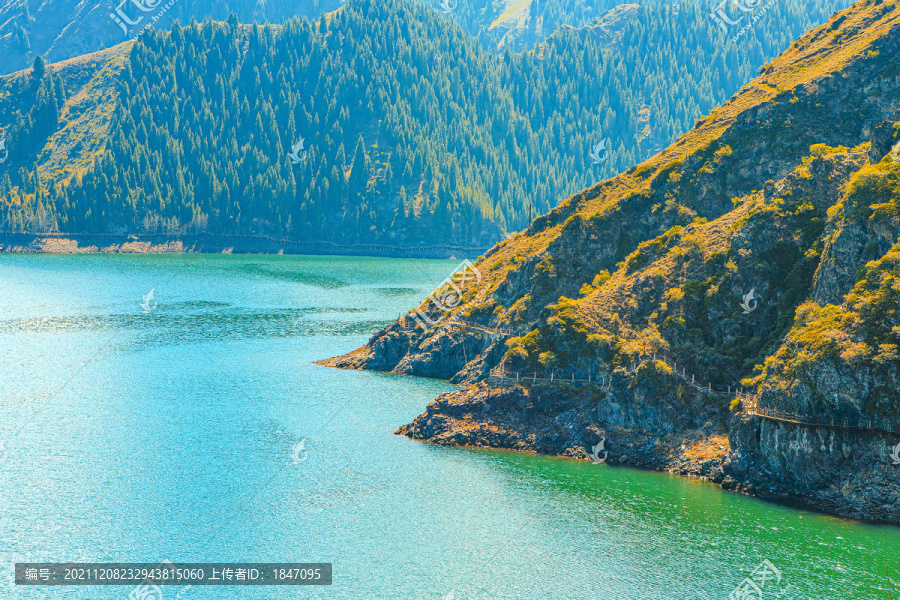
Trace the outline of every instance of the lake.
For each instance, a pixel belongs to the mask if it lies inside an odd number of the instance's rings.
[[[454,388],[445,382],[379,373],[333,370],[312,363],[362,346],[374,332],[414,306],[451,273],[459,261],[332,257],[206,255],[0,255],[0,598],[126,599],[129,587],[14,587],[10,581],[14,562],[332,562],[335,582],[329,587],[164,587],[165,599],[284,598],[494,600],[726,599],[766,560],[779,571],[762,580],[762,598],[886,598],[887,573],[900,579],[900,529],[839,519],[729,493],[712,484],[657,472],[509,452],[435,447],[394,435],[397,427],[415,418],[436,395]]]

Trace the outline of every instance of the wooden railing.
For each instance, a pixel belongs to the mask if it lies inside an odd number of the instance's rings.
[[[555,373],[551,371],[548,377],[547,373],[530,372],[511,372],[507,373],[502,365],[491,370],[489,378],[496,383],[509,383],[522,385],[542,383],[550,383],[574,385],[609,385],[609,376],[602,373],[595,376],[589,372],[587,379],[580,378],[576,378],[573,373],[571,377],[555,377]]]
[[[671,364],[664,358],[654,356],[654,361],[660,361],[672,368],[673,373],[697,390],[709,394],[741,399],[742,411],[746,414],[771,420],[808,426],[885,432],[893,434],[900,434],[900,423],[893,423],[883,419],[859,418],[854,420],[847,418],[819,417],[758,406],[758,396],[746,392],[739,386],[716,386],[720,389],[713,389],[711,382],[705,385],[697,384],[694,376],[686,374],[686,368],[679,372],[673,360]],[[501,365],[491,370],[489,379],[492,383],[527,385],[531,384],[584,385],[600,385],[609,388],[610,378],[607,373],[598,373],[596,376],[589,372],[587,379],[576,378],[574,373],[569,377],[556,377],[554,373],[537,373],[509,372]],[[626,372],[634,372],[638,369],[636,364],[630,368],[626,368]]]
[[[892,423],[887,421],[868,418],[859,418],[853,421],[848,418],[818,417],[763,407],[758,407],[755,402],[751,406],[745,405],[744,412],[756,416],[773,420],[798,424],[808,426],[877,431],[895,434],[900,433],[900,423]]]
[[[518,334],[510,330],[495,328],[490,328],[473,323],[459,316],[455,316],[448,321],[448,325],[462,327],[468,329],[472,329],[500,337],[514,337]]]
[[[491,371],[491,377],[499,382],[524,384],[533,383],[551,383],[577,385],[582,384],[609,384],[609,375],[605,373],[592,374],[589,370],[587,379],[575,377],[574,370],[571,377],[561,376],[557,378],[554,371],[540,373],[536,372],[506,372],[504,366],[500,365]],[[687,373],[684,367],[679,372],[676,362],[661,356],[653,355],[651,359],[655,362],[662,362],[671,369],[673,373],[687,384],[699,391],[712,395],[724,397],[739,398],[743,401],[749,401],[753,397],[739,386],[713,386],[710,382],[704,385],[697,382],[695,376]],[[636,372],[639,363],[635,363],[630,367],[625,367],[626,372]]]

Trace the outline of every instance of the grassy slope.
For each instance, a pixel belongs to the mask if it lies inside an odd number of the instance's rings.
[[[38,158],[39,169],[46,185],[53,185],[85,171],[104,150],[113,111],[117,105],[116,100],[118,75],[125,64],[132,42],[127,42],[114,47],[54,64],[51,69],[63,79],[67,98],[60,115],[60,127],[51,137]],[[0,77],[0,116],[12,115],[13,108],[9,103],[9,88],[30,69]]]
[[[85,170],[103,151],[113,112],[116,106],[115,98],[118,92],[116,85],[117,76],[125,64],[132,42],[127,42],[112,48],[59,63],[53,66],[65,79],[69,95],[60,116],[65,125],[52,136],[44,151],[50,153],[43,164],[46,175],[52,181],[61,181]]]
[[[645,360],[635,370],[619,368],[643,353],[660,350],[706,382],[733,385],[764,361],[762,376],[743,382],[758,386],[761,405],[821,417],[896,418],[900,397],[900,164],[886,156],[899,137],[900,11],[896,2],[863,1],[797,41],[742,90],[660,154],[571,198],[512,238],[496,245],[478,261],[482,284],[466,291],[460,312],[483,325],[518,330],[506,351],[461,328],[438,326],[421,333],[402,320],[377,333],[364,348],[325,364],[439,376],[452,364],[458,381],[478,383],[501,358],[508,372],[554,369],[559,381],[609,369],[606,391],[565,385],[493,386],[488,382],[440,397],[399,433],[436,443],[509,448],[581,457],[602,438],[613,461],[699,475],[750,494],[803,501],[845,516],[898,522],[896,471],[879,436],[827,429],[804,428],[728,413],[738,405],[684,385],[663,362]],[[761,299],[756,310],[744,315],[739,302],[754,283]],[[700,440],[708,452],[687,452]],[[729,450],[720,435],[729,430]]]
[[[897,422],[897,392],[900,388],[900,245],[896,238],[900,230],[900,161],[887,156],[879,162],[856,173],[845,196],[831,211],[832,219],[843,224],[857,220],[874,232],[870,237],[884,237],[891,246],[888,252],[876,260],[868,262],[856,275],[856,283],[840,303],[808,301],[799,306],[789,332],[775,352],[767,358],[761,372],[752,382],[761,387],[763,398],[786,409],[807,414],[828,414],[854,419],[861,417]],[[835,228],[835,237],[841,233]]]
[[[483,297],[494,291],[521,262],[519,257],[537,255],[547,251],[568,224],[562,217],[580,216],[585,219],[591,219],[617,210],[626,199],[648,192],[654,179],[680,166],[709,147],[711,143],[722,137],[743,113],[819,79],[836,75],[854,61],[863,58],[874,44],[900,22],[900,13],[897,2],[883,2],[869,10],[857,10],[864,2],[834,15],[830,21],[807,34],[762,70],[761,75],[744,87],[732,98],[705,118],[698,121],[694,128],[661,153],[617,176],[569,198],[547,216],[537,219],[530,229],[494,246],[479,264],[489,287],[478,294]]]

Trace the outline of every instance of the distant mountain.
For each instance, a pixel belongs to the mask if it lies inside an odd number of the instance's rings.
[[[567,200],[519,234],[494,246],[477,264],[463,293],[426,299],[416,311],[378,332],[365,347],[327,364],[451,379],[468,387],[440,398],[402,432],[434,443],[505,447],[583,458],[603,439],[610,460],[700,475],[730,488],[778,499],[798,500],[824,510],[858,518],[900,522],[900,470],[896,459],[900,414],[900,7],[896,2],[863,0],[796,41],[739,92],[658,155]],[[601,379],[604,385],[577,387],[568,383]]]
[[[176,0],[172,3],[161,0],[119,0],[93,1],[55,0],[51,2],[38,2],[34,0],[11,0],[0,4],[0,73],[9,73],[30,67],[37,56],[43,56],[47,62],[57,62],[102,50],[136,37],[144,27],[151,25],[157,29],[168,29],[176,19],[183,23],[210,19],[224,22],[233,11],[241,23],[282,23],[293,17],[316,18],[343,5],[342,0],[234,0],[224,3],[201,0]],[[421,0],[423,4],[457,21],[488,48],[507,47],[515,51],[524,50],[547,37],[563,25],[580,27],[590,23],[618,4],[618,0],[598,0],[591,2],[564,0],[545,0],[541,2],[514,0]]]
[[[176,0],[172,2],[161,0],[56,0],[39,2],[35,0],[10,0],[0,3],[0,73],[8,73],[30,67],[37,56],[42,56],[49,62],[56,62],[105,49],[135,37],[143,26],[151,24],[158,29],[167,29],[176,18],[187,23],[193,18],[199,20],[209,19],[226,20],[233,11],[242,22],[268,22],[280,23],[292,17],[305,16],[312,18],[340,6],[340,0],[234,0],[224,3],[201,0]]]
[[[9,73],[30,67],[37,56],[43,56],[47,62],[57,62],[105,49],[134,38],[148,26],[167,30],[176,19],[183,23],[210,20],[224,21],[234,12],[241,23],[282,23],[293,17],[317,18],[344,5],[342,0],[233,0],[223,3],[206,0],[125,0],[87,1],[59,0],[39,2],[35,0],[11,0],[0,3],[0,73]],[[617,0],[420,0],[422,4],[456,21],[486,49],[518,52],[530,49],[563,27],[579,28],[596,25],[599,20],[612,37],[621,36],[635,5],[624,4]],[[792,39],[847,4],[842,0],[815,0],[805,3],[789,0],[786,4],[768,7],[768,13],[783,13],[773,21],[764,18],[760,28],[773,27],[768,33],[759,32],[755,35],[771,35],[776,44],[784,42],[784,33],[792,34]],[[737,19],[741,12],[733,6],[729,11]],[[644,5],[652,9],[657,4],[655,0]]]
[[[500,55],[485,50],[453,22],[421,4],[400,1],[353,0],[316,21],[292,20],[284,26],[241,26],[236,18],[145,33],[137,41],[48,67],[38,60],[36,70],[6,77],[0,86],[0,119],[7,123],[8,158],[0,167],[0,228],[9,232],[258,235],[347,244],[434,245],[436,236],[447,245],[485,247],[529,223],[529,216],[550,210],[561,199],[654,153],[749,79],[758,66],[779,50],[798,17],[790,10],[761,13],[765,18],[735,42],[696,4],[621,7],[591,28],[561,28],[532,52]]]
[[[134,38],[149,24],[158,29],[168,29],[175,20],[188,24],[192,19],[225,21],[233,11],[241,23],[283,23],[290,18],[303,17],[314,19],[343,5],[342,0],[234,0],[224,3],[201,0],[176,0],[172,3],[161,0],[119,0],[93,1],[55,0],[51,2],[38,2],[34,0],[11,0],[0,4],[0,73],[10,73],[30,67],[37,55],[49,62],[57,62],[105,49]],[[618,0],[600,0],[593,2],[562,0],[546,0],[542,3],[517,0],[484,0],[474,3],[469,0],[422,0],[423,4],[460,22],[467,31],[481,40],[486,48],[508,47],[516,51],[523,50],[542,40],[564,24],[578,27],[587,24],[618,4]]]

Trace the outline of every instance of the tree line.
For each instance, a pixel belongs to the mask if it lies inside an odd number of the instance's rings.
[[[801,12],[790,5],[765,15],[779,27],[761,23],[735,44],[697,3],[643,5],[621,30],[621,41],[612,46],[604,30],[562,28],[529,52],[491,52],[461,26],[427,6],[407,0],[348,0],[344,7],[317,20],[293,19],[282,25],[241,25],[235,17],[145,33],[135,44],[122,71],[110,131],[93,165],[63,185],[51,185],[40,174],[48,140],[62,125],[59,114],[66,100],[66,83],[38,58],[34,70],[11,80],[6,87],[18,116],[7,137],[14,157],[0,165],[0,217],[4,231],[267,234],[309,241],[487,246],[570,195],[657,152],[732,94],[817,17],[824,21],[834,2],[815,0]],[[549,11],[551,3],[535,3],[531,9]]]

